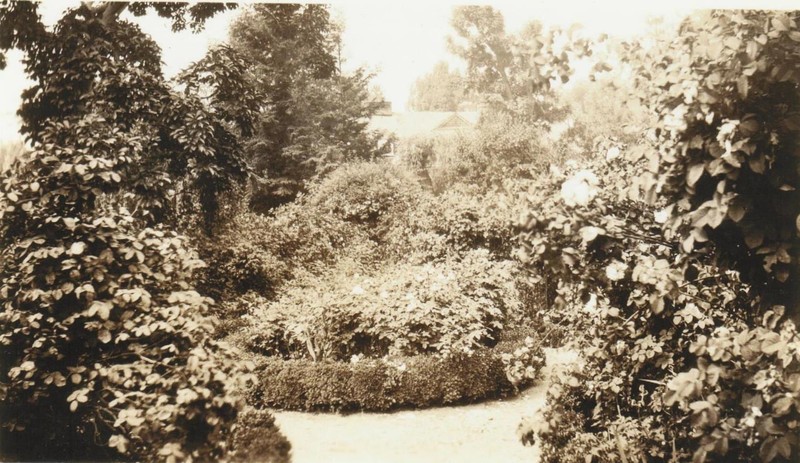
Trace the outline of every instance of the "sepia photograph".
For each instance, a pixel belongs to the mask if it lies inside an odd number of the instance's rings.
[[[452,463],[800,463],[800,0],[679,0],[674,2],[501,0],[330,0],[326,3],[21,0],[0,0],[0,462]]]

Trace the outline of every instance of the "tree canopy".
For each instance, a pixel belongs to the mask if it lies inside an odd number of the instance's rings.
[[[563,31],[556,28],[546,29],[536,22],[529,24],[519,34],[510,34],[506,32],[502,13],[489,6],[461,6],[454,8],[451,23],[455,35],[448,38],[449,49],[467,63],[467,80],[469,88],[474,91],[493,109],[511,113],[528,120],[550,122],[560,120],[565,114],[564,108],[558,107],[552,88],[552,82],[567,82],[572,74],[571,59],[591,53],[589,42],[573,34],[574,30]]]
[[[440,60],[429,73],[419,78],[412,87],[408,105],[413,111],[455,111],[459,109],[459,105],[467,102],[466,81],[457,70],[451,70],[446,62]]]
[[[305,182],[328,171],[337,164],[349,159],[371,157],[376,142],[365,133],[367,120],[380,106],[381,102],[370,97],[369,86],[370,75],[361,69],[347,76],[340,71],[341,26],[331,19],[328,7],[324,5],[274,4],[260,4],[247,7],[231,27],[230,38],[231,46],[254,63],[252,71],[267,101],[256,126],[255,136],[248,142],[247,152],[259,179],[255,186],[251,204],[256,210],[265,211],[290,200],[305,187]]]

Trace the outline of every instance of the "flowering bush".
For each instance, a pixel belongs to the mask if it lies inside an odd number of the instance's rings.
[[[185,237],[164,226],[173,222],[168,206],[175,195],[172,180],[183,179],[184,194],[199,201],[207,225],[216,215],[218,194],[243,172],[236,135],[246,130],[256,99],[234,72],[223,76],[194,67],[182,77],[187,84],[203,73],[202,83],[216,88],[215,97],[201,100],[191,89],[178,94],[162,78],[159,48],[134,25],[102,14],[120,6],[83,4],[68,11],[51,32],[44,27],[33,2],[13,2],[0,9],[0,53],[14,46],[25,52],[26,69],[35,84],[22,95],[23,132],[29,137],[33,153],[17,161],[0,180],[0,359],[0,442],[3,458],[18,460],[78,459],[163,461],[224,460],[230,447],[226,434],[243,404],[238,394],[252,378],[229,347],[212,339],[211,300],[194,290],[194,272],[203,265]],[[130,6],[138,15],[151,7],[168,16],[190,15],[197,28],[218,6]],[[222,60],[233,67],[241,62],[223,50],[209,55],[211,61]]]
[[[218,298],[227,299],[234,298],[249,291],[256,291],[265,295],[274,294],[282,285],[301,275],[319,273],[345,254],[354,259],[370,260],[375,250],[366,230],[345,221],[334,215],[310,206],[302,199],[297,202],[276,208],[270,217],[254,213],[239,213],[211,240],[204,245],[209,263],[204,285],[210,294]]]
[[[543,196],[531,199],[533,211],[525,225],[526,257],[551,269],[561,281],[562,300],[586,314],[576,329],[589,335],[582,340],[584,365],[564,375],[550,390],[544,419],[535,428],[545,461],[626,460],[654,458],[658,461],[793,461],[797,459],[800,412],[797,408],[800,353],[800,342],[793,319],[798,311],[794,277],[797,267],[798,236],[794,142],[798,128],[792,123],[798,86],[794,73],[779,71],[796,63],[797,14],[758,12],[713,12],[699,24],[686,23],[671,52],[641,66],[642,78],[658,87],[655,109],[661,114],[656,134],[659,150],[631,148],[620,158],[613,153],[609,167],[591,165],[599,180],[598,192],[583,204],[548,206],[557,195],[558,180],[544,180]],[[640,179],[625,189],[626,179]],[[570,295],[584,296],[581,304]]]
[[[441,263],[417,265],[397,264],[370,275],[360,276],[338,271],[339,276],[312,278],[286,290],[282,297],[253,314],[252,326],[242,337],[252,350],[266,354],[290,358],[333,359],[348,360],[352,355],[363,354],[370,356],[405,355],[466,351],[495,343],[509,313],[519,310],[519,301],[513,277],[514,263],[507,261],[493,262],[486,251],[472,251],[459,260],[452,258]]]
[[[560,191],[561,198],[565,205],[570,207],[581,206],[587,206],[598,193],[597,186],[600,183],[597,177],[593,172],[584,169],[576,172],[565,181],[562,184]]]

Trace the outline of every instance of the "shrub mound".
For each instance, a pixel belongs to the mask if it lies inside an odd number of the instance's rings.
[[[232,430],[231,443],[231,456],[233,462],[272,463],[288,463],[290,459],[289,454],[291,445],[275,424],[274,416],[266,410],[248,408],[239,413],[237,421]]]
[[[457,353],[445,358],[421,355],[395,360],[364,359],[350,363],[329,361],[319,362],[266,358],[256,369],[259,386],[251,391],[249,399],[253,406],[305,411],[385,411],[404,408],[422,408],[452,404],[469,403],[502,396],[512,391],[513,386],[505,372],[503,360],[493,349],[478,349],[471,354]]]
[[[515,268],[512,262],[493,262],[486,251],[473,251],[463,258],[416,266],[399,264],[368,276],[347,274],[340,266],[326,278],[314,278],[305,284],[298,284],[285,291],[281,298],[253,310],[251,326],[242,333],[244,347],[250,351],[287,358],[305,357],[315,360],[347,360],[353,355],[366,355],[371,357],[400,356],[458,351],[495,345],[509,314],[519,311],[519,301],[512,274]]]

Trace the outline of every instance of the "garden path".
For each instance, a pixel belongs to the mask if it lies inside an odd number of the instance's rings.
[[[360,413],[348,415],[294,412],[275,412],[277,424],[292,444],[292,462],[297,463],[509,463],[535,463],[538,459],[538,448],[522,446],[517,435],[517,428],[523,418],[534,415],[544,404],[549,379],[555,366],[571,362],[576,359],[575,351],[546,349],[547,359],[543,381],[513,398],[471,405],[386,413]]]

